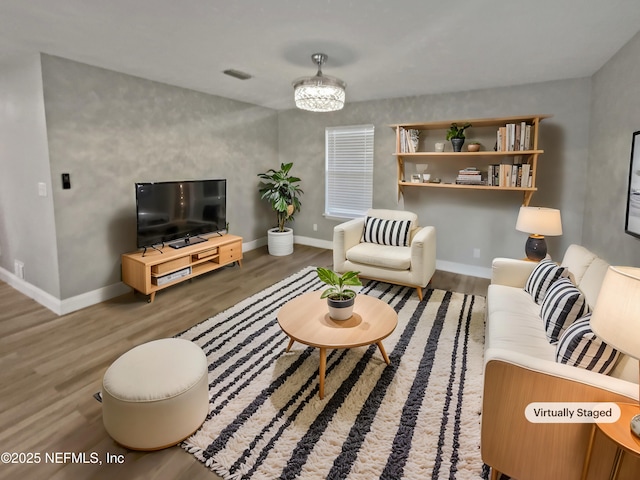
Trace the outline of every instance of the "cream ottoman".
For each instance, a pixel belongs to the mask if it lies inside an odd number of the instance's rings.
[[[153,341],[138,346],[120,356],[108,369],[103,378],[102,393],[103,423],[110,436],[122,446],[136,450],[157,450],[177,444],[195,432],[205,420],[209,406],[206,356],[200,347],[187,340],[170,338]]]

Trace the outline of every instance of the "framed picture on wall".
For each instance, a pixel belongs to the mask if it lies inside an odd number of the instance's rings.
[[[628,191],[627,208],[625,226],[625,232],[636,237],[640,238],[640,131],[633,132],[630,165]]]

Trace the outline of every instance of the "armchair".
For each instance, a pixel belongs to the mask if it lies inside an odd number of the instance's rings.
[[[348,221],[334,227],[333,244],[333,269],[340,274],[350,270],[359,271],[361,277],[416,288],[419,299],[423,298],[422,288],[428,284],[435,271],[436,247],[435,227],[419,227],[417,215],[411,212],[380,209],[369,209],[366,218],[359,218]],[[394,233],[408,227],[406,239],[402,235],[394,235],[394,239],[390,242],[388,232],[392,221],[396,221]],[[367,220],[368,236],[366,242],[364,233]],[[376,229],[377,237],[371,234],[371,229]],[[401,241],[395,241],[402,236]]]

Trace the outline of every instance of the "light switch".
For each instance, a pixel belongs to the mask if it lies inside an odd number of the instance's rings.
[[[39,196],[44,197],[48,196],[47,195],[47,188],[46,183],[42,182],[39,182],[38,185],[38,192]]]

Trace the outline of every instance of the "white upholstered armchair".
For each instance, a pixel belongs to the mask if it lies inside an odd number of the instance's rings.
[[[420,300],[422,300],[422,288],[428,284],[435,271],[436,251],[436,236],[434,226],[419,227],[417,215],[411,212],[381,209],[370,209],[367,213],[367,217],[350,220],[334,227],[333,244],[333,267],[336,272],[359,271],[362,277],[416,288]]]

